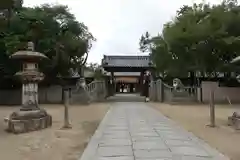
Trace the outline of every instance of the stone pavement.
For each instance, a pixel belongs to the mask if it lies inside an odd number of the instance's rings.
[[[230,160],[214,149],[210,147],[204,142],[192,134],[184,130],[171,120],[162,115],[161,113],[149,107],[147,103],[139,102],[135,103],[131,102],[121,102],[117,103],[114,103],[108,112],[94,135],[89,143],[80,160]]]

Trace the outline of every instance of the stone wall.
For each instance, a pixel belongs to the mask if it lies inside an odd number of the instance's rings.
[[[52,104],[57,104],[61,103],[62,97],[62,87],[60,86],[51,86],[47,88],[39,88],[38,96],[39,98],[39,103],[42,104],[47,104],[45,103]],[[0,105],[20,105],[22,102],[22,93],[21,89],[16,89],[18,90],[0,90]]]
[[[75,89],[72,87],[73,88],[70,95],[70,103],[73,104],[86,104],[91,102],[102,101],[104,100],[107,94],[106,86],[104,81],[95,81],[87,85],[85,89],[80,87]],[[62,102],[62,87],[58,85],[54,85],[44,88],[39,88],[38,92],[39,104],[61,104]],[[19,90],[0,90],[0,105],[19,105],[22,103],[22,99],[21,94],[22,94],[21,89],[17,89]]]
[[[151,101],[156,101],[163,102],[164,94],[163,89],[163,85],[161,80],[156,80],[158,81],[153,81],[150,83],[149,90],[149,97]]]
[[[53,85],[55,86],[51,86],[47,88],[39,88],[39,93],[38,98],[39,96],[39,103],[42,104],[58,104],[62,103],[62,87],[58,85]]]
[[[70,104],[89,104],[91,101],[90,97],[87,91],[85,90],[83,89],[85,88],[80,87],[79,89],[75,90],[72,91],[70,100]]]
[[[169,86],[163,83],[162,80],[156,80],[158,81],[153,81],[150,83],[149,92],[150,99],[151,101],[162,102],[170,102],[172,99],[172,95],[171,86]]]
[[[92,102],[95,102],[104,101],[107,95],[107,89],[105,83],[105,81],[94,81],[84,87],[80,87],[77,89],[72,91],[71,100],[69,101],[73,104],[88,104]]]
[[[215,97],[215,103],[240,103],[240,87],[219,87],[219,86],[218,82],[215,82],[203,81],[201,85],[201,87],[197,88],[195,95],[190,96],[186,96],[186,100],[193,101],[194,101],[194,97],[193,96],[197,97],[195,98],[198,102],[209,103],[210,95],[210,91],[212,87],[214,89]],[[160,80],[156,81],[152,81],[150,84],[149,91],[150,100],[152,101],[163,102],[170,102],[174,101],[174,96],[172,91],[171,90],[171,86],[169,86],[165,84]]]
[[[201,86],[202,88],[202,102],[204,103],[208,103],[210,98],[210,91],[212,87],[214,90],[214,95],[215,103],[229,103],[229,100],[232,103],[240,103],[240,87],[219,87],[219,86],[218,82],[214,82],[204,81]],[[200,92],[199,90],[198,92]]]
[[[174,91],[172,86],[170,86],[162,82],[162,80],[156,80],[158,81],[153,81],[150,83],[149,92],[150,99],[151,101],[164,102],[170,102],[168,103],[175,102],[192,102],[197,101],[197,97],[196,88],[190,87],[184,87],[183,86],[182,91],[178,92],[179,91]]]
[[[22,99],[21,94],[22,94],[21,89],[17,90],[0,90],[0,105],[17,105],[21,104]]]

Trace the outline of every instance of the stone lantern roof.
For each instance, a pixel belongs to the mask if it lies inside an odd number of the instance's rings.
[[[25,60],[38,61],[42,59],[48,59],[48,57],[41,53],[37,52],[34,51],[34,44],[32,42],[28,42],[28,50],[24,51],[19,51],[10,56],[10,58],[15,59]]]
[[[47,59],[47,57],[43,54],[38,52],[28,51],[19,51],[17,52],[12,55],[11,56],[12,59],[27,59],[32,60],[30,59],[34,60]]]

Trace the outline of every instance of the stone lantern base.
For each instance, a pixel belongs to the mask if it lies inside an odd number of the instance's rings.
[[[10,118],[5,118],[5,121],[7,125],[7,131],[10,132],[17,134],[20,133],[24,133],[32,131],[34,131],[47,128],[51,126],[52,126],[52,116],[48,114],[47,113],[44,109],[39,109],[35,110],[26,111],[22,110],[14,112],[8,117]]]

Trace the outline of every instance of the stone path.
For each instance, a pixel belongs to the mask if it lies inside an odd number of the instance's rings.
[[[118,103],[114,103],[113,105],[101,123],[98,129],[89,143],[80,160],[230,160],[214,149],[213,149],[192,134],[184,130],[174,122],[164,116],[159,112],[149,107],[147,103],[120,102]]]

